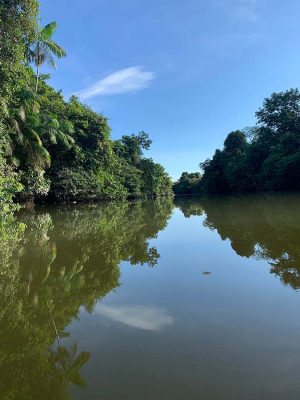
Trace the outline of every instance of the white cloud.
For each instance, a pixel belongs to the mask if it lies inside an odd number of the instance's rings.
[[[124,324],[132,327],[144,330],[153,331],[158,331],[168,326],[171,326],[174,322],[174,318],[168,314],[166,310],[159,308],[143,306],[127,306],[116,308],[118,307],[110,307],[100,304],[96,304],[95,312],[110,319]]]
[[[84,89],[75,93],[76,97],[77,95],[82,100],[88,99],[95,96],[104,96],[129,93],[133,94],[139,91],[147,88],[151,84],[155,77],[153,72],[149,71],[143,71],[140,66],[136,66],[124,69],[123,69],[104,78],[96,82]]]
[[[257,0],[214,0],[214,4],[219,7],[224,9],[235,18],[251,21],[256,21],[259,19],[258,6]]]

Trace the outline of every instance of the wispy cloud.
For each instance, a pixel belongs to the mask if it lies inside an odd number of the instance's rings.
[[[135,306],[113,307],[109,307],[105,305],[101,304],[97,304],[95,311],[99,314],[113,320],[135,328],[151,331],[158,331],[168,326],[171,326],[174,322],[174,318],[168,314],[166,310],[159,308],[144,306]]]
[[[214,4],[219,7],[224,9],[234,17],[240,19],[251,21],[256,21],[259,19],[258,4],[257,0],[213,0]]]
[[[153,72],[149,71],[143,71],[139,65],[132,67],[120,70],[102,79],[95,82],[86,88],[75,93],[76,97],[77,95],[82,100],[88,99],[95,96],[107,96],[112,95],[129,93],[133,94],[149,87],[155,77]]]

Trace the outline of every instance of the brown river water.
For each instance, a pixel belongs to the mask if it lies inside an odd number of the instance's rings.
[[[29,211],[23,210],[0,219],[0,400],[46,399],[99,400],[300,400],[300,194],[270,194],[255,196],[181,197],[116,204],[99,204],[41,207]]]

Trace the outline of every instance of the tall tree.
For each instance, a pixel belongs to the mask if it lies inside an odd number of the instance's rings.
[[[53,21],[38,31],[36,40],[33,44],[33,48],[30,52],[30,56],[31,60],[35,63],[37,69],[36,78],[36,93],[38,89],[39,71],[40,67],[46,62],[50,68],[57,68],[53,55],[59,58],[66,57],[66,51],[62,47],[52,40],[52,37],[57,28],[57,22]]]
[[[15,90],[19,90],[21,85],[26,79],[25,56],[27,44],[35,40],[35,33],[37,29],[36,20],[39,8],[39,3],[35,0],[0,0],[0,104],[1,110],[0,120],[4,113],[4,110],[7,106],[7,102],[11,101]]]

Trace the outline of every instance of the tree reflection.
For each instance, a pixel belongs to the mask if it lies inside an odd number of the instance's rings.
[[[51,371],[49,377],[52,387],[56,387],[55,393],[56,399],[70,399],[69,393],[71,392],[69,390],[71,383],[78,387],[86,388],[87,384],[81,375],[79,370],[83,365],[87,363],[90,358],[90,352],[83,351],[77,356],[78,347],[78,343],[73,343],[68,350],[65,346],[58,346],[57,350],[51,350],[49,353],[49,362],[51,367]],[[52,389],[50,388],[50,398],[54,399]]]
[[[296,290],[300,288],[300,204],[298,194],[286,193],[273,194],[240,196],[214,196],[194,198],[188,201],[183,198],[177,198],[175,204],[181,209],[185,216],[195,215],[193,209],[204,209],[206,216],[204,226],[212,230],[216,230],[223,241],[229,239],[233,250],[241,257],[254,257],[258,259],[266,259],[271,267],[270,272],[279,276],[283,284],[288,285]]]
[[[180,209],[186,218],[190,218],[190,216],[199,216],[203,215],[203,208],[201,204],[199,196],[178,196],[174,197],[174,205]]]
[[[7,399],[69,399],[69,385],[74,384],[84,387],[85,383],[79,374],[79,368],[87,362],[90,356],[86,351],[77,355],[77,344],[66,348],[61,345],[61,339],[70,336],[66,329],[73,319],[78,317],[81,305],[88,312],[92,312],[97,301],[119,286],[120,270],[119,266],[122,261],[127,261],[133,264],[155,266],[159,257],[157,249],[149,245],[149,240],[156,237],[157,233],[165,228],[172,212],[173,205],[171,199],[160,199],[155,201],[101,205],[94,204],[69,207],[51,208],[39,208],[32,212],[21,212],[14,216],[10,215],[0,219],[0,332],[2,345],[0,352],[0,389],[1,397]],[[60,344],[57,349],[53,348],[56,336]]]

